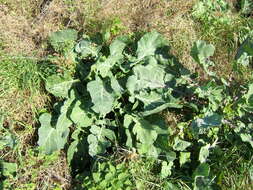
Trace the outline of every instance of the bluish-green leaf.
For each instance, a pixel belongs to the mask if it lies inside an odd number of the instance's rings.
[[[92,81],[87,84],[87,90],[88,90],[90,94],[92,99],[92,103],[94,104],[92,108],[95,112],[100,114],[104,116],[105,115],[111,111],[112,111],[113,107],[114,100],[115,98],[114,94],[111,93],[107,91],[103,82],[98,76],[96,79],[97,80]]]
[[[91,134],[89,135],[87,141],[88,139],[89,147],[89,153],[91,156],[95,156],[96,155],[105,153],[107,147],[111,146],[111,141],[112,141],[115,139],[115,135],[113,131],[104,127],[100,127],[95,125],[93,125],[90,130]],[[108,140],[112,140],[110,141]]]
[[[72,110],[71,111],[70,118],[72,121],[73,122],[78,125],[82,127],[87,127],[92,125],[93,121],[93,119],[89,116],[84,108],[81,101],[76,101]]]
[[[166,40],[167,39],[164,39],[162,35],[157,32],[153,31],[153,32],[148,33],[143,36],[138,43],[137,54],[138,59],[140,60],[148,56],[155,55],[157,49],[165,46],[168,44]]]
[[[50,114],[46,113],[42,114],[39,119],[41,125],[38,131],[39,136],[39,140],[38,143],[44,153],[49,154],[53,153],[54,151],[62,149],[65,145],[68,139],[69,131],[69,127],[71,126],[72,122],[69,118],[68,113],[68,109],[72,103],[74,98],[73,95],[74,95],[74,91],[71,92],[71,96],[72,98],[67,99],[62,106],[60,112],[59,116],[56,121],[52,121],[52,117]],[[56,122],[55,126],[52,126],[52,122],[53,123]]]
[[[49,42],[55,50],[55,51],[63,53],[67,51],[71,51],[74,45],[74,43],[77,39],[77,31],[72,29],[65,29],[67,30],[63,30],[55,32],[49,37]]]
[[[154,128],[156,126],[151,125],[148,121],[144,120],[140,119],[142,120],[135,120],[136,123],[133,128],[133,132],[136,136],[138,141],[139,140],[142,144],[151,145],[152,145],[156,139],[157,138],[157,134]]]
[[[175,141],[173,147],[174,150],[179,151],[183,151],[188,147],[192,144],[191,143],[180,139],[179,137],[176,137],[174,141]]]
[[[191,55],[197,63],[201,64],[201,63],[205,62],[205,60],[211,56],[213,56],[215,49],[216,48],[212,45],[206,44],[206,42],[201,40],[199,40],[195,42],[193,48],[191,50]]]
[[[71,75],[66,73],[65,74],[60,76],[61,75],[56,75],[56,74],[51,76],[47,78],[46,83],[46,90],[54,95],[54,96],[59,97],[63,97],[65,98],[69,96],[69,92],[72,87],[78,82],[80,81],[72,79]]]
[[[51,115],[47,113],[46,113],[42,115],[41,115],[39,120],[41,124],[41,126],[38,131],[39,139],[38,144],[41,148],[43,153],[44,152],[46,154],[50,154],[54,152],[55,151],[62,149],[65,145],[66,144],[69,131],[67,128],[64,132],[60,130],[58,130],[52,127],[50,121],[51,123]]]
[[[101,49],[101,46],[99,46],[93,43],[87,39],[85,39],[81,41],[75,46],[75,51],[80,54],[82,58],[85,58],[89,56],[98,57],[98,55]]]

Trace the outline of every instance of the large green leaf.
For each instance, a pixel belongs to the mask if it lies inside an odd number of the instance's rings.
[[[244,96],[246,100],[246,103],[251,106],[253,106],[253,84],[249,84],[248,89],[248,91]]]
[[[145,116],[146,116],[160,112],[167,108],[182,108],[182,105],[180,105],[180,100],[173,97],[172,96],[164,97],[160,94],[154,91],[151,91],[150,93],[143,91],[138,94],[137,93],[134,97],[139,100],[144,104],[144,108],[143,112],[141,112],[138,114]]]
[[[83,102],[79,101],[76,101],[74,105],[72,110],[71,111],[70,118],[72,121],[74,123],[82,127],[86,127],[91,126],[93,122],[93,118],[91,118],[91,115],[90,117],[84,107],[85,105],[81,103]]]
[[[197,63],[201,64],[201,63],[205,62],[207,58],[208,58],[214,54],[215,48],[213,45],[208,44],[207,45],[205,41],[199,40],[195,42],[194,45],[191,50],[191,55]]]
[[[70,74],[65,73],[67,74],[62,75],[58,75],[56,74],[51,76],[47,78],[46,83],[46,90],[54,95],[54,96],[59,97],[68,97],[69,93],[69,90],[80,80],[73,80]]]
[[[139,100],[144,103],[144,109],[141,114],[145,116],[153,114],[161,111],[169,107],[177,108],[181,108],[180,101],[174,98],[170,95],[166,95],[166,93],[171,94],[173,88],[168,84],[174,80],[174,75],[168,74],[165,72],[165,68],[157,63],[157,62],[154,58],[150,58],[147,65],[136,65],[133,69],[133,75],[128,78],[126,86],[130,94],[135,98]]]
[[[199,40],[195,42],[191,50],[191,55],[196,62],[204,69],[207,74],[211,76],[215,76],[215,73],[211,71],[209,71],[209,67],[214,65],[214,63],[208,59],[214,55],[215,47],[213,45],[207,44],[205,41]]]
[[[238,50],[235,58],[238,60],[242,56],[243,56],[245,52],[247,54],[245,55],[252,56],[253,56],[253,34],[251,31],[251,33],[243,42],[240,46]]]
[[[43,152],[46,154],[50,154],[54,152],[55,151],[62,149],[65,145],[67,141],[68,133],[69,133],[68,129],[64,131],[65,132],[56,129],[51,126],[51,115],[47,113],[46,113],[42,115],[41,115],[39,120],[41,124],[41,126],[38,131],[39,137],[38,145],[42,148],[42,152]]]
[[[162,88],[166,88],[166,82],[168,82],[174,78],[171,74],[170,77],[165,77],[166,74],[164,69],[165,68],[160,65],[158,65],[156,61],[150,60],[148,65],[143,66],[145,65],[136,65],[133,69],[133,75],[129,77],[126,85],[128,90],[132,94],[138,93],[139,91],[144,90]]]
[[[157,49],[165,46],[168,44],[166,40],[167,39],[164,39],[162,35],[157,32],[153,31],[153,32],[148,33],[143,36],[139,41],[138,43],[137,54],[138,59],[140,60],[146,57],[147,56],[151,56],[156,54]]]
[[[191,143],[180,139],[179,137],[176,137],[174,141],[173,149],[177,151],[183,151],[188,147],[192,144]]]
[[[115,64],[122,61],[124,57],[123,52],[123,51],[127,44],[126,45],[127,38],[123,36],[115,39],[112,43],[109,48],[110,50],[110,54],[106,59],[103,57],[97,61],[95,65],[93,65],[93,70],[96,70],[103,78],[108,77],[110,77],[111,73],[111,69],[115,66]]]
[[[93,125],[90,130],[91,134],[88,136],[89,150],[89,154],[92,156],[105,153],[107,147],[111,146],[111,140],[112,142],[115,138],[115,135],[113,131],[104,127],[100,127],[95,125]]]
[[[15,176],[15,174],[17,171],[18,167],[17,163],[3,162],[0,160],[0,174],[1,174],[6,177],[10,177],[10,178]]]
[[[210,82],[205,85],[197,87],[195,91],[196,95],[197,93],[199,98],[207,99],[209,100],[209,104],[208,106],[212,111],[216,111],[222,104],[222,102],[224,98],[224,93],[223,95],[224,87],[222,86],[220,86],[213,82]]]
[[[201,176],[196,176],[195,179],[194,183],[194,187],[193,190],[213,190],[212,185],[214,183],[213,180],[212,181],[209,177]]]
[[[193,176],[194,180],[196,176],[201,176],[208,177],[210,173],[210,166],[206,163],[201,163],[196,169],[193,174]]]
[[[155,141],[157,138],[157,134],[155,128],[156,126],[151,124],[146,120],[142,119],[140,120],[136,120],[135,118],[135,122],[136,122],[133,128],[133,132],[136,136],[138,141],[139,140],[142,144],[148,145],[152,145]]]
[[[250,144],[253,149],[253,136],[252,138],[253,130],[253,126],[252,124],[246,125],[242,122],[240,121],[236,122],[238,123],[237,127],[234,130],[240,137],[244,143],[245,142],[246,142]]]
[[[180,152],[179,160],[180,166],[182,166],[186,163],[191,161],[190,157],[191,155],[191,153],[189,152]]]
[[[125,48],[129,40],[128,37],[124,36],[122,36],[117,38],[112,42],[112,43],[109,48],[110,50],[110,56],[117,57],[117,59],[119,59],[123,57],[123,51]]]
[[[88,148],[87,137],[82,134],[82,129],[77,127],[73,133],[72,132],[71,139],[73,140],[68,148],[67,153],[67,159],[68,163],[71,167],[72,171],[75,171],[75,169],[81,169],[85,167],[85,163],[89,161],[84,158],[88,157]],[[84,165],[80,167],[80,164]]]
[[[42,114],[39,119],[41,125],[38,132],[39,136],[39,140],[38,143],[44,153],[49,154],[50,154],[55,151],[64,148],[65,145],[68,139],[69,132],[69,128],[73,122],[69,119],[68,110],[72,103],[74,98],[73,95],[74,92],[72,90],[72,98],[70,98],[66,100],[61,108],[59,116],[56,121],[52,120],[52,116],[50,114],[46,113]],[[54,123],[56,122],[55,126],[52,126],[53,122]]]
[[[202,163],[206,162],[207,159],[209,155],[209,150],[211,147],[211,145],[209,144],[206,145],[201,147],[199,154],[199,159],[200,163]]]
[[[109,92],[108,91],[105,86],[105,85],[102,80],[98,77],[97,76],[96,80],[92,81],[87,84],[87,89],[89,92],[92,99],[92,103],[94,104],[92,108],[95,112],[101,114],[101,115],[105,115],[111,111],[112,111],[113,107],[114,99],[115,99],[115,95]]]

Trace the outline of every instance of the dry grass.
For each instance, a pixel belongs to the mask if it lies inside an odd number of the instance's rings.
[[[27,124],[34,124],[34,120],[36,115],[36,110],[38,110],[44,107],[46,102],[48,101],[48,97],[44,94],[42,94],[39,92],[36,93],[31,96],[29,95],[32,94],[28,91],[24,91],[14,90],[13,91],[9,91],[8,94],[4,95],[0,95],[0,100],[1,110],[3,113],[7,113],[5,118],[9,121],[20,121]]]
[[[1,39],[4,45],[3,50],[4,48],[5,53],[13,55],[21,54],[24,55],[43,55],[44,47],[42,42],[47,39],[48,35],[52,32],[56,31],[68,25],[67,20],[70,17],[67,5],[66,5],[60,0],[49,1],[45,4],[42,3],[43,1],[26,0],[17,2],[15,1],[10,1],[8,5],[0,5],[0,25]],[[19,5],[23,5],[21,11]],[[18,4],[19,6],[13,6]]]

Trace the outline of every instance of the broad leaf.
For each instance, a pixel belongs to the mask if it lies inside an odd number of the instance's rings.
[[[71,76],[69,74],[65,74],[61,76],[56,74],[47,78],[46,83],[46,90],[54,95],[54,96],[59,97],[68,97],[70,89],[80,80],[73,80]]]
[[[210,146],[212,145],[208,144],[202,147],[201,148],[199,154],[199,159],[200,163],[202,163],[206,162],[207,159],[209,155],[209,149],[212,147]]]
[[[180,166],[183,166],[185,163],[190,162],[190,157],[191,153],[189,152],[180,152],[180,155],[179,160]]]
[[[90,130],[91,134],[88,136],[89,150],[89,154],[92,156],[105,153],[106,149],[107,148],[111,146],[111,140],[112,142],[115,138],[115,135],[113,131],[104,127],[100,127],[95,125],[93,125]]]
[[[142,90],[154,89],[161,88],[166,88],[166,82],[168,82],[173,79],[173,76],[167,77],[165,79],[165,74],[166,74],[163,67],[157,64],[158,63],[151,62],[151,64],[145,65],[136,65],[133,69],[133,75],[129,77],[126,86],[130,93],[133,94]],[[167,79],[167,81],[164,80]]]
[[[213,56],[215,49],[216,48],[212,45],[208,44],[207,45],[205,41],[199,40],[195,42],[191,50],[191,55],[196,62],[204,69],[207,74],[211,76],[215,76],[215,73],[211,71],[209,71],[209,67],[214,65],[215,64],[208,59],[212,56]]]
[[[61,108],[59,118],[58,116],[57,121],[53,121],[51,115],[47,113],[42,114],[39,119],[41,126],[39,129],[38,133],[39,135],[39,139],[38,143],[44,153],[49,154],[50,154],[55,151],[64,148],[65,145],[68,139],[69,131],[69,127],[71,126],[72,122],[69,118],[68,111],[68,109],[71,105],[73,101],[74,96],[73,98],[74,91],[71,92],[71,97],[73,97],[66,100]],[[52,126],[52,123],[54,123],[56,122],[55,126]]]
[[[5,162],[1,162],[1,159],[0,161],[0,172],[1,170],[0,174],[1,174],[6,177],[10,177],[10,178],[14,177],[14,176],[17,171],[18,167],[16,163]]]
[[[208,177],[201,176],[197,176],[195,179],[194,184],[194,189],[192,190],[213,190],[212,186],[213,182],[213,180],[212,180]]]
[[[123,51],[125,48],[127,44],[129,39],[127,38],[129,37],[123,36],[116,38],[112,43],[109,48],[110,50],[110,56],[115,56],[119,59],[123,57]]]
[[[238,50],[235,58],[238,60],[238,59],[242,57],[241,56],[246,53],[249,56],[253,56],[253,33],[251,32],[252,34],[247,37],[240,46]]]
[[[50,36],[49,41],[51,45],[52,45],[56,52],[57,51],[59,52],[70,51],[72,47],[73,48],[74,43],[77,39],[77,31],[75,30],[69,29],[65,29],[67,30],[63,30],[55,32]]]
[[[201,163],[196,169],[193,174],[193,176],[194,180],[196,176],[201,176],[208,177],[210,173],[210,166],[206,163]]]
[[[174,141],[175,141],[173,147],[174,150],[179,151],[183,151],[188,147],[192,144],[191,143],[180,139],[177,137],[176,137]]]
[[[133,128],[133,133],[136,134],[137,140],[138,140],[143,144],[148,145],[152,145],[156,139],[157,138],[157,134],[155,130],[154,129],[156,126],[150,124],[148,121],[144,120],[140,119],[142,120],[135,120],[136,123]]]
[[[168,97],[162,97],[161,94],[158,93],[154,91],[152,91],[149,93],[143,91],[138,94],[137,93],[134,97],[139,100],[144,104],[144,108],[143,112],[140,112],[140,115],[147,116],[153,114],[158,113],[162,111],[167,108],[181,108],[184,106],[180,105],[180,100],[173,97],[172,96]]]
[[[194,45],[191,50],[191,55],[197,63],[202,64],[206,61],[206,59],[212,56],[213,56],[215,49],[216,48],[212,45],[206,44],[206,42],[201,40],[199,40],[195,42]]]
[[[115,65],[116,63],[121,62],[122,62],[123,58],[124,58],[123,51],[127,44],[126,43],[128,39],[126,37],[122,36],[123,37],[119,37],[113,41],[109,48],[110,50],[110,55],[106,59],[103,57],[97,61],[95,65],[93,65],[93,70],[96,70],[103,78],[107,77],[111,77],[111,70]]]
[[[93,120],[87,113],[83,106],[81,101],[76,101],[74,105],[72,110],[71,111],[70,118],[72,121],[74,123],[82,127],[87,127],[92,125],[93,121]]]
[[[42,151],[46,154],[50,154],[57,150],[59,150],[63,148],[64,147],[67,140],[69,130],[67,129],[64,134],[63,132],[56,129],[51,126],[51,115],[47,113],[46,113],[42,115],[41,115],[39,120],[41,124],[41,126],[38,131],[39,137],[38,145],[42,148]]]
[[[115,96],[107,91],[103,82],[98,76],[96,79],[97,80],[92,81],[87,84],[87,89],[89,92],[91,96],[93,104],[94,104],[92,108],[95,112],[100,114],[104,116],[111,111],[112,111],[114,101],[115,97],[114,99]]]
[[[157,49],[163,47],[167,45],[167,41],[164,39],[162,35],[154,31],[146,34],[142,37],[138,43],[137,54],[138,59],[140,60],[146,57],[147,56],[155,55]]]
[[[236,123],[238,123],[237,127],[234,130],[240,137],[244,143],[245,142],[246,142],[250,144],[253,149],[253,136],[252,138],[253,128],[252,130],[253,125],[251,124],[246,125],[243,123],[239,121]]]

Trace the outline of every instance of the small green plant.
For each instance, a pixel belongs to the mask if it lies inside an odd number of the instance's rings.
[[[96,190],[101,190],[106,189],[110,190],[119,189],[117,190],[124,189],[130,190],[136,187],[134,185],[132,182],[132,177],[130,172],[126,165],[123,163],[119,164],[115,166],[112,163],[108,162],[104,162],[100,163],[96,164],[97,169],[94,169],[94,170],[91,177],[86,177],[83,181],[82,188],[79,189]]]
[[[229,11],[229,6],[227,2],[223,0],[214,1],[210,0],[201,0],[194,6],[193,10],[193,14],[192,12],[193,17],[199,19],[203,21],[224,23],[229,21],[229,18],[226,18],[224,14],[225,13]],[[219,13],[223,16],[216,17],[214,14],[215,12]]]

